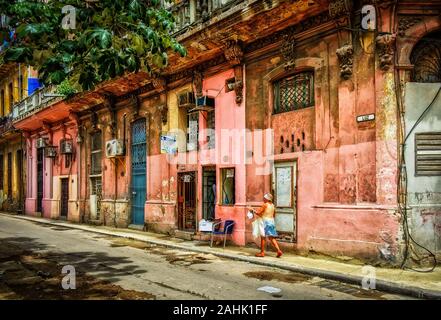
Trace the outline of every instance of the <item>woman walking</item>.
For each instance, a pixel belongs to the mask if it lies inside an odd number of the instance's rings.
[[[265,257],[265,252],[266,236],[277,251],[277,258],[281,257],[283,253],[280,249],[276,239],[275,239],[278,235],[276,230],[274,216],[275,218],[275,208],[273,202],[273,196],[268,193],[264,195],[264,203],[256,212],[253,208],[249,208],[253,213],[261,218],[263,222],[264,231],[264,235],[261,235],[261,252],[256,254],[256,257]]]

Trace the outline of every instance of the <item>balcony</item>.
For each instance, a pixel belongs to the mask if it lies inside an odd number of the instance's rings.
[[[193,26],[206,21],[219,14],[227,10],[236,4],[245,1],[243,0],[175,0],[175,4],[169,5],[165,4],[164,6],[174,14],[176,25],[174,36],[176,36],[184,33]]]
[[[54,96],[55,92],[55,87],[45,87],[38,89],[31,95],[22,100],[13,106],[12,117],[14,123],[25,118],[53,104],[54,103],[64,99],[64,97],[60,96]]]
[[[12,120],[11,116],[8,116],[4,117],[0,117],[0,136],[2,136],[7,133],[13,130],[14,128],[12,124]]]

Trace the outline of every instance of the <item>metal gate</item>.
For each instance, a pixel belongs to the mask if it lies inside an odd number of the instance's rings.
[[[203,169],[203,209],[203,219],[215,219],[216,193],[216,171],[215,167],[207,167]]]
[[[69,179],[65,178],[62,178],[61,181],[60,210],[60,217],[63,218],[67,218],[68,214],[68,210],[69,192]]]
[[[42,148],[38,148],[40,149],[37,149],[37,212],[42,212],[43,189],[43,166],[44,152]]]
[[[178,226],[179,230],[190,231],[196,231],[196,172],[187,172],[185,173],[180,173],[178,176]]]
[[[131,156],[132,162],[131,166],[132,172],[131,182],[132,200],[131,204],[132,216],[132,223],[138,225],[144,224],[144,212],[146,197],[146,123],[145,119],[139,119],[133,123],[132,128],[131,143]]]

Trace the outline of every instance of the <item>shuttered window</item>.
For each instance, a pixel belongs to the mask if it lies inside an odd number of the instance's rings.
[[[91,166],[90,175],[100,175],[102,171],[102,135],[101,131],[96,131],[98,132],[94,132],[91,136]]]
[[[441,132],[432,132],[430,133],[421,133],[415,134],[415,176],[441,176]]]

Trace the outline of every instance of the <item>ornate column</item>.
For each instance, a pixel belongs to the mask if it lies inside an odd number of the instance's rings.
[[[398,143],[398,131],[397,120],[398,118],[397,89],[395,77],[396,34],[394,32],[396,0],[374,0],[374,4],[377,10],[377,29],[378,35],[376,38],[376,69],[375,78],[376,100],[376,138],[377,144],[376,148],[377,176],[377,202],[381,204],[390,205],[395,205],[397,202],[397,179]]]
[[[352,44],[352,32],[347,29],[351,28],[351,16],[353,5],[351,0],[333,0],[329,5],[329,14],[331,18],[335,21],[336,26],[338,30],[339,42],[339,48],[336,52],[339,59],[340,65],[340,72],[341,76],[344,80],[348,80],[351,76],[353,72],[352,70],[353,66],[353,56],[354,52]]]

